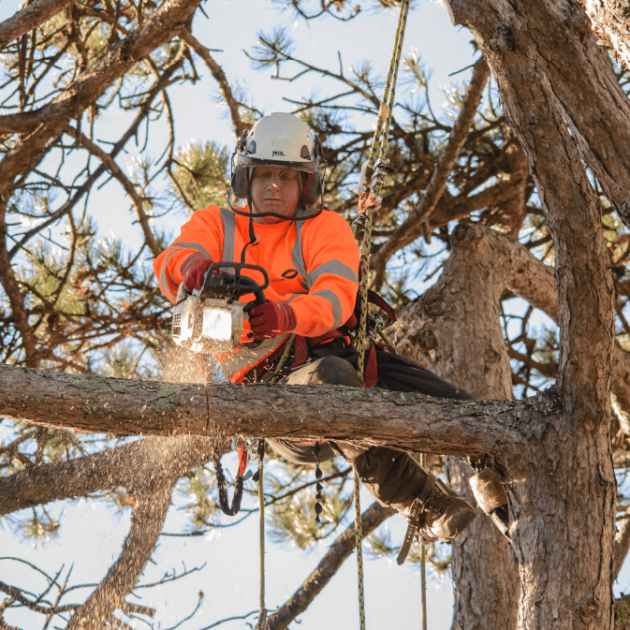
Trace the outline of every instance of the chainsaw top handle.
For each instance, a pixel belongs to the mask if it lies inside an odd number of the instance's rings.
[[[250,293],[254,295],[255,299],[250,308],[266,301],[264,291],[269,285],[269,276],[264,268],[253,264],[229,262],[218,262],[211,265],[204,275],[203,286],[200,293],[200,297],[225,297],[229,299],[237,299]],[[249,277],[241,275],[242,270],[254,271],[262,274],[264,281],[262,285]],[[233,269],[235,273],[229,273],[223,269]]]

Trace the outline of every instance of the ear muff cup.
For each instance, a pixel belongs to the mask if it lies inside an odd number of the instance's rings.
[[[237,198],[242,199],[247,198],[247,187],[246,183],[247,171],[240,163],[235,168],[231,182],[232,192]]]
[[[314,173],[310,180],[309,186],[304,196],[304,202],[307,206],[311,206],[317,204],[321,199],[322,188],[321,185],[321,175],[318,173]]]

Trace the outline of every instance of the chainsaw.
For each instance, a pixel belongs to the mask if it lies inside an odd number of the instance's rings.
[[[232,352],[240,345],[244,324],[250,310],[255,306],[265,302],[264,289],[269,286],[269,279],[266,270],[259,266],[243,263],[220,262],[210,265],[203,277],[202,289],[188,292],[183,282],[179,286],[172,322],[172,337],[175,343],[190,351],[200,353],[226,354]],[[241,274],[243,270],[258,272],[263,276],[263,285],[250,278]],[[239,298],[248,294],[254,294],[255,301],[241,304]],[[227,268],[234,270],[233,274],[223,270]]]

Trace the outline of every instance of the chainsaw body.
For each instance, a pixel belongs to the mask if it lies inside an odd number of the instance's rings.
[[[264,290],[269,284],[268,275],[262,267],[241,263],[213,263],[205,273],[202,289],[188,293],[183,282],[179,286],[176,305],[173,314],[171,334],[174,342],[189,351],[200,353],[225,354],[233,351],[240,345],[245,321],[251,308],[265,301]],[[245,269],[261,273],[264,280],[262,285],[240,273]],[[254,295],[254,301],[247,303],[240,303],[239,298],[250,293]],[[234,275],[222,270],[226,268],[234,269]]]

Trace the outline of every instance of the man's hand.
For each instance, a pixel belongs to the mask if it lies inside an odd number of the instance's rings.
[[[287,303],[281,302],[268,301],[255,307],[250,311],[249,318],[254,340],[276,337],[286,332],[291,332],[297,324],[297,321],[294,309]]]
[[[203,277],[205,272],[212,263],[212,260],[206,257],[201,253],[197,252],[188,256],[181,266],[180,270],[184,279],[186,289],[190,294],[194,289],[201,290],[203,283]]]

